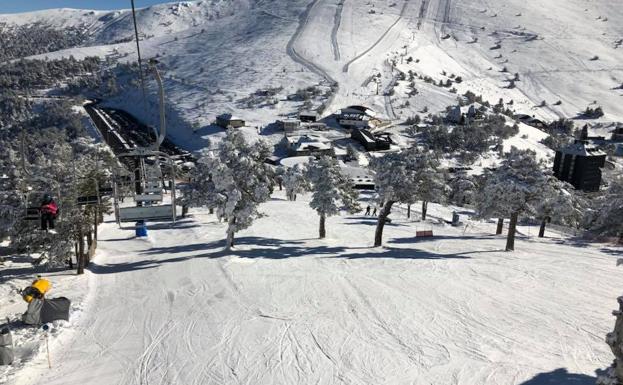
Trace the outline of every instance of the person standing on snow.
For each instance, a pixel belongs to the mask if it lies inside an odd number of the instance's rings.
[[[365,216],[369,216],[370,214],[371,207],[368,205],[366,208],[365,212]]]
[[[41,214],[41,230],[45,231],[52,230],[56,227],[54,222],[58,213],[58,207],[53,199],[50,194],[45,194],[40,208]]]

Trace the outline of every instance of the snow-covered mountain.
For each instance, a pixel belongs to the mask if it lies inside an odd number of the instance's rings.
[[[336,0],[205,0],[158,5],[139,10],[138,17],[144,57],[158,57],[164,69],[169,105],[175,119],[173,125],[178,131],[209,123],[221,112],[232,112],[257,125],[264,125],[301,108],[302,102],[286,100],[299,89],[316,85],[326,96],[328,113],[350,104],[366,104],[388,118],[399,122],[426,109],[432,113],[456,102],[456,95],[437,83],[451,81],[458,94],[470,90],[493,103],[502,98],[518,111],[543,118],[574,117],[588,106],[603,106],[606,121],[623,120],[622,96],[623,68],[623,6],[610,0],[552,2],[543,0],[512,0],[506,1],[410,0],[372,1]],[[41,55],[46,57],[98,55],[124,61],[136,59],[131,16],[128,10],[109,12],[62,9],[14,15],[0,15],[0,23],[16,24],[41,23],[59,27],[73,26],[83,29],[90,36],[85,46]],[[126,95],[116,102],[147,120],[156,121],[156,114],[137,103],[125,103],[137,95]],[[255,91],[273,89],[278,93],[270,103],[250,105],[248,99]],[[415,72],[414,86],[419,93],[410,96],[409,80],[401,80],[397,69],[404,73]],[[338,86],[334,95],[328,94],[333,83]],[[458,75],[463,82],[454,82]]]

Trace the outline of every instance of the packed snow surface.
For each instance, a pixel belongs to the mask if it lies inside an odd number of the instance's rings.
[[[592,378],[595,369],[609,365],[612,356],[602,339],[614,322],[609,312],[622,288],[615,265],[617,252],[598,245],[579,244],[552,231],[545,240],[535,238],[536,229],[520,225],[520,238],[513,253],[503,252],[504,238],[493,236],[494,224],[465,220],[469,227],[454,228],[438,222],[438,218],[449,219],[451,211],[431,204],[429,223],[407,220],[402,209],[395,210],[393,223],[386,227],[385,248],[372,249],[375,218],[355,214],[328,219],[328,240],[317,240],[317,215],[307,206],[308,196],[289,203],[279,191],[261,208],[269,214],[238,235],[235,251],[223,252],[224,227],[213,216],[199,210],[173,227],[153,224],[148,240],[133,239],[133,230],[121,230],[111,221],[102,226],[97,257],[89,272],[92,289],[86,311],[74,326],[71,342],[51,340],[53,367],[50,371],[43,355],[8,380],[10,384],[258,384],[424,384],[507,385],[521,384],[539,375],[570,374],[557,379]],[[432,229],[436,238],[417,240],[414,231]]]

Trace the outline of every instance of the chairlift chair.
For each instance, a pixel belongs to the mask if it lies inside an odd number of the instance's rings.
[[[41,216],[40,209],[39,207],[27,207],[23,219],[26,221],[40,221]]]

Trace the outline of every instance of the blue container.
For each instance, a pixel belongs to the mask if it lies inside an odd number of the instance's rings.
[[[147,232],[147,228],[144,221],[140,221],[136,222],[136,227],[135,231],[136,237],[147,237],[148,233]]]

